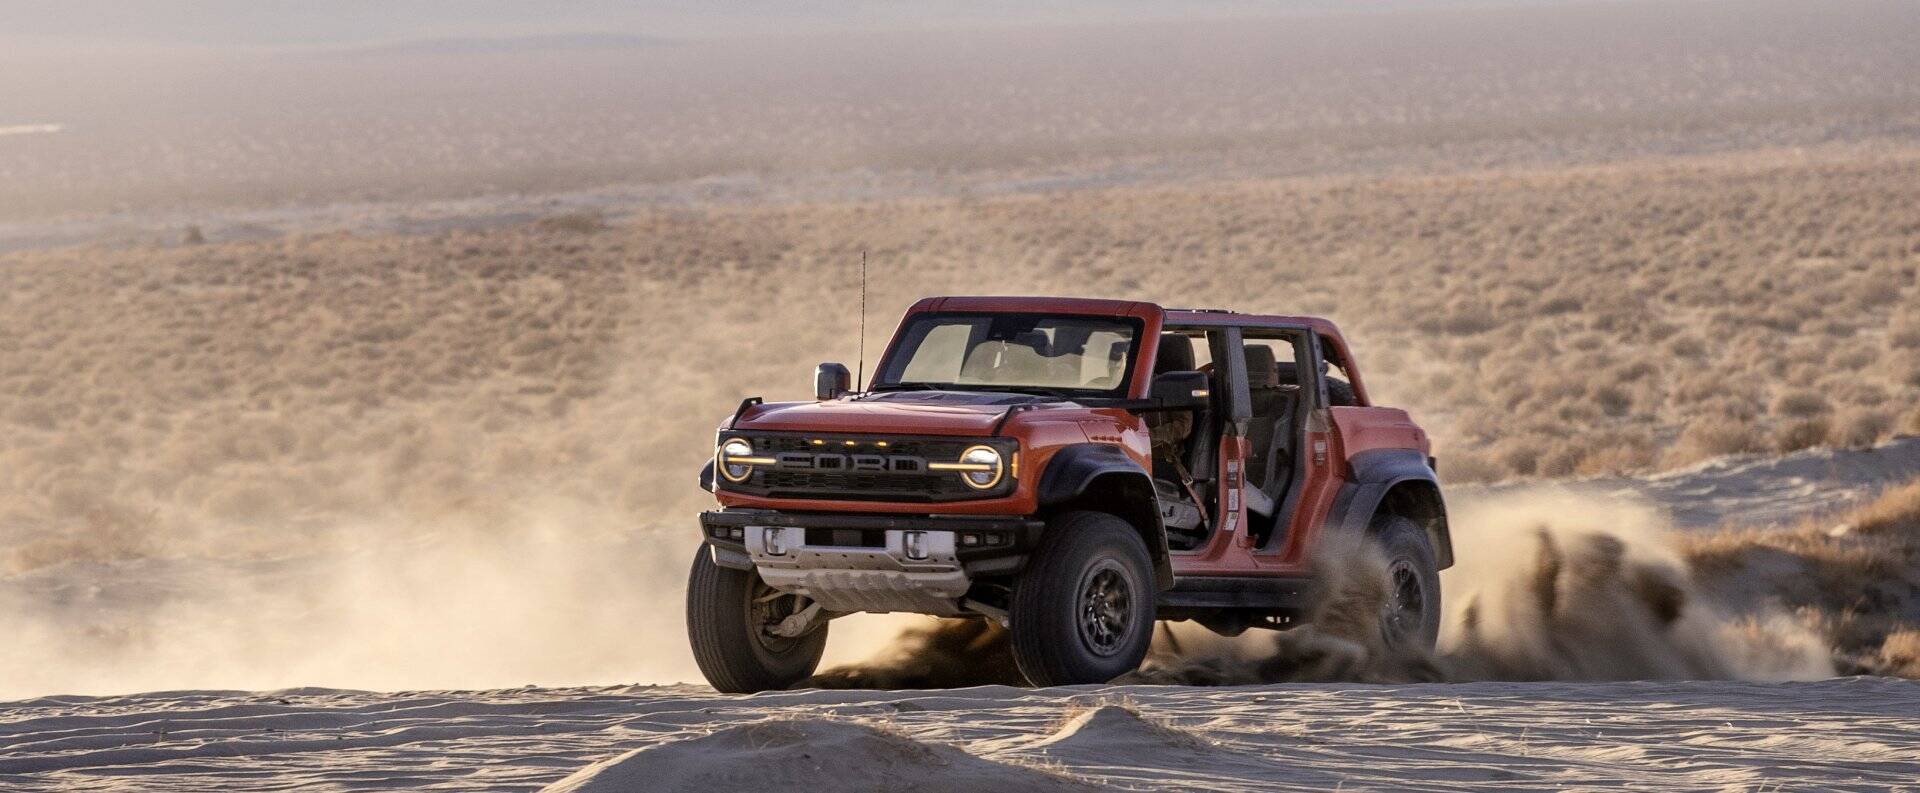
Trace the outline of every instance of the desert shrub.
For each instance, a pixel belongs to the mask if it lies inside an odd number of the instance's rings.
[[[1762,451],[1766,446],[1762,434],[1749,422],[1726,416],[1706,416],[1690,423],[1669,452],[1665,462],[1670,465],[1681,465],[1721,456]]]
[[[1584,455],[1575,469],[1576,474],[1584,476],[1616,475],[1643,469],[1653,464],[1655,456],[1652,446],[1645,438],[1626,436],[1602,436],[1593,438],[1593,447]]]
[[[608,227],[604,215],[598,212],[588,211],[577,211],[541,218],[534,222],[534,227],[541,232],[565,234],[587,234],[604,230]]]
[[[1416,326],[1421,330],[1428,333],[1463,336],[1485,333],[1499,327],[1501,323],[1487,309],[1458,309],[1444,314],[1422,318],[1416,321]]]
[[[1571,476],[1577,471],[1585,453],[1577,441],[1559,441],[1551,444],[1539,459],[1537,472],[1540,476],[1558,478]]]
[[[1920,388],[1920,350],[1905,350],[1888,362],[1888,370],[1901,384],[1912,387]]]
[[[1822,389],[1842,404],[1859,407],[1878,407],[1888,400],[1889,394],[1886,388],[1877,383],[1863,380],[1856,376],[1851,374],[1834,376],[1822,384]]]
[[[1549,316],[1567,314],[1578,312],[1585,305],[1579,297],[1565,295],[1546,299],[1536,308],[1536,312],[1541,315]]]
[[[1898,534],[1920,541],[1920,479],[1885,489],[1871,502],[1855,510],[1845,523],[1854,531],[1868,535]]]
[[[1826,397],[1818,392],[1807,390],[1793,390],[1779,394],[1772,404],[1772,412],[1777,415],[1789,418],[1807,419],[1827,413],[1831,407]]]
[[[1697,370],[1682,375],[1673,383],[1670,392],[1670,398],[1678,403],[1703,403],[1721,398],[1727,394],[1728,388],[1723,377],[1711,371]]]
[[[1888,346],[1895,349],[1910,350],[1920,350],[1920,313],[1908,313],[1895,316],[1889,325],[1887,340]]]
[[[1569,349],[1584,352],[1590,352],[1603,349],[1613,344],[1615,340],[1610,333],[1602,332],[1588,332],[1579,334],[1568,339],[1564,345]]]
[[[1661,372],[1660,367],[1652,361],[1641,359],[1635,359],[1614,368],[1607,376],[1616,383],[1634,383],[1657,377]]]
[[[1682,326],[1671,322],[1655,321],[1644,326],[1644,331],[1647,341],[1651,344],[1660,344],[1672,338],[1683,330]]]
[[[1887,436],[1894,427],[1894,416],[1888,412],[1876,409],[1852,409],[1841,414],[1834,422],[1830,439],[1832,444],[1839,447],[1857,449],[1871,447]]]
[[[1775,450],[1781,453],[1789,453],[1822,445],[1828,442],[1831,432],[1831,422],[1823,417],[1792,421],[1779,428],[1775,435]]]
[[[1685,359],[1695,359],[1703,357],[1706,352],[1706,345],[1699,339],[1690,335],[1680,335],[1667,342],[1667,350],[1672,356]]]
[[[1595,391],[1593,397],[1596,403],[1605,414],[1611,417],[1621,417],[1627,415],[1633,407],[1633,399],[1630,393],[1624,389],[1617,386],[1609,385],[1602,387]]]
[[[1856,328],[1853,324],[1839,319],[1828,318],[1811,323],[1808,330],[1813,333],[1820,334],[1832,338],[1846,338],[1855,334]]]
[[[1879,359],[1880,353],[1874,348],[1866,346],[1856,346],[1839,351],[1829,359],[1834,368],[1850,372],[1857,372],[1869,368]]]
[[[1532,476],[1538,472],[1540,460],[1546,451],[1544,442],[1531,438],[1516,438],[1501,442],[1495,448],[1493,456],[1506,472],[1521,476]]]

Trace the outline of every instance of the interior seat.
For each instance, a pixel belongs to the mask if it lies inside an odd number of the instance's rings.
[[[1154,357],[1154,376],[1171,372],[1186,372],[1194,370],[1194,346],[1182,334],[1160,334],[1160,353]],[[1202,426],[1199,415],[1187,416],[1180,413],[1147,413],[1145,426],[1157,434],[1169,426],[1175,426],[1171,432],[1177,432],[1181,444],[1189,446],[1194,426]],[[1157,450],[1154,454],[1154,478],[1163,478],[1172,482],[1179,482],[1181,476],[1169,459],[1164,459]],[[1185,429],[1177,428],[1177,424],[1181,424],[1181,419],[1187,419]]]
[[[1131,341],[1116,341],[1111,344],[1106,357],[1105,374],[1086,383],[1084,387],[1100,389],[1110,389],[1118,386],[1125,372],[1126,358],[1132,347]]]
[[[1246,353],[1253,417],[1249,424],[1250,455],[1247,464],[1247,484],[1245,499],[1249,512],[1261,519],[1253,521],[1250,529],[1257,544],[1264,548],[1282,517],[1279,512],[1294,478],[1297,443],[1298,411],[1301,405],[1301,388],[1297,383],[1297,368],[1293,362],[1277,362],[1273,348],[1263,345],[1248,345]]]
[[[1248,425],[1248,436],[1251,446],[1246,466],[1246,481],[1252,489],[1264,489],[1267,483],[1270,466],[1269,454],[1275,442],[1275,424],[1280,419],[1276,404],[1280,397],[1276,357],[1272,348],[1262,344],[1246,344],[1243,350],[1249,388],[1251,416]]]
[[[1358,406],[1357,396],[1350,383],[1335,377],[1326,376],[1330,406]],[[1283,385],[1304,386],[1300,378],[1297,364],[1293,362],[1283,362],[1278,364],[1278,381]]]
[[[961,366],[960,382],[987,384],[1030,383],[1046,381],[1057,360],[1049,357],[1047,337],[1040,332],[1021,333],[1009,341],[990,341],[974,346]]]
[[[1209,375],[1209,391],[1215,395],[1207,404],[1193,411],[1193,430],[1188,441],[1185,456],[1185,466],[1194,481],[1209,482],[1214,479],[1220,428],[1215,425],[1215,413],[1213,406],[1219,395],[1226,393],[1217,372]],[[1189,360],[1191,365],[1191,341],[1187,341]]]

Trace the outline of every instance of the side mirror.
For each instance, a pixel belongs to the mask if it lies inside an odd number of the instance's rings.
[[[1207,375],[1199,371],[1172,371],[1157,375],[1151,383],[1149,397],[1163,409],[1199,409],[1208,406],[1211,385]]]
[[[815,396],[817,400],[823,401],[835,399],[852,391],[852,380],[851,373],[843,364],[831,362],[818,364],[815,373]]]

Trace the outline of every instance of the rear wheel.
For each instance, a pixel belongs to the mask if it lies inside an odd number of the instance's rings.
[[[1384,554],[1387,564],[1387,596],[1382,608],[1380,621],[1385,638],[1390,646],[1431,650],[1436,643],[1441,619],[1441,592],[1436,558],[1428,534],[1418,523],[1404,516],[1388,514],[1375,517],[1372,534]]]
[[[1031,684],[1039,686],[1103,683],[1137,668],[1146,653],[1153,629],[1155,592],[1147,547],[1133,527],[1116,516],[1097,512],[1071,512],[1050,521],[1040,545],[1015,586],[1009,609],[1011,642],[1018,668]]]
[[[813,674],[823,654],[828,631],[825,619],[800,636],[782,637],[770,632],[772,627],[804,606],[801,596],[782,593],[767,586],[754,571],[735,570],[714,564],[709,548],[702,546],[694,559],[687,589],[687,631],[696,662],[711,686],[724,693],[745,693],[788,688]]]

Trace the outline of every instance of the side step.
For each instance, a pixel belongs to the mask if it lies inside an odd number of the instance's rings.
[[[1303,577],[1180,576],[1176,578],[1173,588],[1158,595],[1157,603],[1159,611],[1177,614],[1193,611],[1206,611],[1228,609],[1245,609],[1266,612],[1298,612],[1305,608],[1309,599],[1311,579]]]

